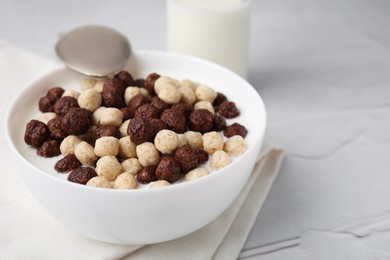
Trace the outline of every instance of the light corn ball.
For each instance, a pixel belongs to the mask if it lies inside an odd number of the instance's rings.
[[[172,154],[173,151],[178,147],[179,147],[179,139],[178,135],[174,131],[166,129],[163,129],[156,134],[154,141],[155,146],[157,150],[164,154]]]
[[[196,101],[197,100],[196,96],[194,92],[190,87],[183,85],[179,87],[179,90],[181,94],[181,97],[180,102],[183,102],[188,104],[192,106]]]
[[[96,109],[92,114],[92,123],[95,125],[100,125],[101,123],[101,119],[103,114],[106,109],[106,107],[100,107]]]
[[[159,188],[169,186],[172,184],[165,180],[159,180],[157,181],[151,182],[148,187],[151,188]]]
[[[158,94],[163,86],[169,84],[167,85],[171,85],[175,86],[175,83],[172,78],[171,78],[167,76],[161,76],[155,81],[154,85],[154,89],[156,93],[157,94]]]
[[[112,136],[104,136],[99,138],[98,138],[95,143],[94,151],[96,155],[100,157],[109,156],[117,156],[119,152],[120,148],[120,141],[116,138]]]
[[[123,172],[116,178],[113,184],[113,188],[116,189],[133,189],[137,188],[138,184],[138,183],[134,175],[130,173],[126,172]]]
[[[126,136],[127,137],[121,137],[123,138],[119,139],[119,154],[118,152],[119,157],[123,159],[134,158],[136,157],[136,145],[135,143],[131,141],[130,137]]]
[[[57,116],[57,114],[53,112],[44,112],[46,113],[42,113],[39,117],[38,120],[42,122],[47,125],[48,122],[52,119],[56,118]]]
[[[196,89],[195,93],[198,100],[203,101],[208,101],[213,102],[217,95],[217,93],[211,88],[207,86],[203,85],[199,85]]]
[[[195,109],[206,109],[210,111],[211,113],[215,114],[215,111],[213,106],[211,102],[209,101],[199,101],[195,103],[194,108]]]
[[[135,96],[139,94],[140,94],[140,88],[135,86],[130,86],[125,89],[124,99],[125,97],[125,103],[128,104],[131,99]]]
[[[138,159],[136,158],[131,158],[129,159],[123,160],[121,164],[124,172],[128,172],[134,175],[135,175],[143,168]]]
[[[96,90],[92,88],[91,89],[87,89],[82,92],[78,98],[78,103],[80,107],[86,109],[91,112],[95,112],[94,111],[101,106],[102,101],[102,97],[100,93]]]
[[[103,188],[111,188],[111,185],[105,178],[100,176],[98,176],[91,178],[86,184],[86,186],[96,187]]]
[[[103,111],[100,118],[100,124],[103,125],[109,125],[118,127],[122,124],[123,114],[119,109],[111,107],[108,107],[103,110]]]
[[[95,88],[94,87],[97,82],[97,80],[93,78],[87,78],[85,79],[81,82],[81,83],[80,87],[82,91],[89,89]]]
[[[222,168],[231,163],[231,159],[229,155],[224,151],[222,150],[218,150],[211,155],[210,162],[210,167],[214,170],[218,170]]]
[[[84,141],[81,142],[75,146],[74,153],[76,157],[83,165],[92,166],[93,166],[98,158],[94,152],[94,150],[93,146],[88,143]]]
[[[73,90],[65,90],[63,94],[62,93],[62,97],[64,97],[68,96],[72,97],[76,99],[78,99],[79,95],[80,97],[80,92]]]
[[[121,134],[122,137],[128,136],[128,131],[127,133],[128,126],[130,122],[130,119],[128,119],[124,121],[119,128],[119,130]]]
[[[212,154],[215,152],[219,150],[223,150],[224,145],[224,141],[222,135],[215,131],[210,132],[206,133],[205,133],[202,138],[203,140],[203,148],[208,154]]]
[[[136,147],[136,152],[138,159],[142,166],[147,167],[145,166],[150,166],[157,165],[160,159],[160,154],[158,150],[156,148],[153,143],[149,142],[144,142]]]
[[[207,168],[200,167],[192,170],[185,174],[183,178],[184,181],[189,181],[197,179],[205,176],[209,174],[209,172]]]
[[[203,138],[201,133],[199,132],[192,131],[188,131],[184,133],[184,134],[187,140],[187,144],[193,148],[200,149],[204,148],[203,147]]]
[[[158,95],[159,98],[168,104],[175,104],[179,103],[182,95],[178,88],[175,85],[171,84],[165,84],[167,85],[163,85],[160,89]]]
[[[179,141],[178,147],[185,145],[187,145],[187,139],[185,135],[183,134],[177,134]]]
[[[61,143],[60,146],[60,150],[62,155],[73,154],[74,154],[76,145],[77,145],[81,142],[82,142],[81,138],[77,137],[79,136],[72,135],[68,135],[70,136],[65,137]]]
[[[195,93],[196,90],[199,84],[198,83],[188,79],[185,79],[181,81],[180,84],[182,86],[188,87]]]
[[[114,181],[123,171],[121,163],[118,160],[115,156],[105,156],[101,158],[96,162],[96,166],[95,170],[98,176],[104,177],[106,180],[110,181]]]
[[[150,98],[151,97],[147,89],[143,88],[139,88],[139,90],[140,94],[148,98]]]
[[[242,154],[246,151],[247,147],[245,142],[242,136],[238,135],[233,135],[235,136],[230,137],[225,141],[223,150],[227,152],[230,156],[238,156]]]
[[[100,93],[102,93],[105,80],[106,79],[99,79],[98,81],[97,79],[96,85],[95,83],[94,89],[98,91]]]

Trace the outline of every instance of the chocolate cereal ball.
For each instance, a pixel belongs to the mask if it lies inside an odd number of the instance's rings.
[[[223,102],[228,100],[226,96],[222,93],[221,92],[217,92],[217,95],[213,102],[213,106],[218,106]]]
[[[179,164],[177,161],[170,157],[163,157],[158,164],[156,170],[156,175],[159,180],[165,180],[171,183],[173,183],[177,181],[181,176],[181,169]]]
[[[194,107],[186,103],[177,103],[179,104],[175,104],[170,108],[175,109],[177,109],[183,111],[184,115],[185,115],[186,119],[188,119],[190,115],[194,110]]]
[[[157,177],[155,173],[156,169],[156,166],[148,166],[141,169],[136,176],[137,181],[143,184],[147,184],[149,183],[157,180]]]
[[[179,163],[181,170],[182,173],[184,174],[195,168],[199,165],[198,155],[197,150],[188,145],[183,145],[175,150],[173,154],[173,159],[175,160]]]
[[[38,106],[40,111],[44,113],[47,112],[53,112],[54,110],[53,111],[54,104],[56,100],[55,101],[51,100],[46,96],[39,98]]]
[[[69,135],[62,129],[62,119],[61,117],[57,117],[55,118],[50,120],[47,124],[48,127],[50,131],[50,138],[60,140],[64,139],[64,138]]]
[[[82,167],[72,170],[68,176],[68,181],[81,184],[86,185],[88,181],[94,177],[98,176],[97,175],[94,169],[89,167]]]
[[[202,149],[196,149],[196,150],[198,157],[199,164],[201,164],[207,162],[209,158],[209,154],[205,151]]]
[[[159,116],[162,112],[167,109],[170,108],[170,105],[161,100],[158,96],[154,96],[151,100],[151,102],[150,104],[157,108]]]
[[[130,73],[124,70],[121,71],[114,75],[113,80],[114,83],[120,87],[123,91],[127,88],[126,87],[134,85],[134,80]]]
[[[108,125],[101,125],[103,126],[98,126],[95,131],[97,139],[102,137],[105,136],[112,136],[117,138],[118,139],[122,138],[121,137],[121,134],[118,128],[114,126]]]
[[[38,155],[43,157],[50,158],[57,156],[61,154],[60,148],[60,144],[58,141],[54,140],[48,140],[50,141],[46,141],[38,148],[37,153]]]
[[[141,94],[139,94],[130,99],[128,106],[128,107],[130,111],[130,116],[133,117],[134,117],[135,111],[141,106],[150,102],[148,98]]]
[[[47,126],[43,123],[37,120],[31,120],[26,126],[24,138],[25,143],[32,146],[37,148],[41,146],[47,138],[49,136],[50,132]]]
[[[167,129],[167,125],[160,119],[156,118],[154,118],[150,120],[150,122],[154,129],[155,133],[157,133],[162,130],[165,129]]]
[[[125,107],[125,103],[123,95],[120,94],[120,93],[113,91],[108,91],[110,90],[105,91],[104,88],[101,94],[102,98],[102,105],[106,107],[111,107],[120,108]]]
[[[76,135],[80,135],[86,132],[89,128],[91,124],[91,114],[88,110],[80,108],[70,108],[68,112],[63,116],[62,121],[62,129],[68,134]]]
[[[48,90],[46,94],[46,97],[53,101],[55,101],[61,98],[63,94],[66,91],[63,88],[56,86],[57,87],[53,87]]]
[[[161,114],[160,118],[167,126],[169,129],[177,133],[184,133],[186,130],[186,119],[185,115],[183,111],[179,109],[167,109]]]
[[[62,97],[55,102],[53,109],[53,111],[57,114],[61,116],[63,116],[68,112],[70,108],[77,107],[79,107],[77,99],[74,98],[69,96],[64,96],[66,97]]]
[[[127,131],[130,137],[131,141],[135,143],[136,144],[140,144],[146,142],[152,142],[154,138],[155,134],[155,132],[154,128],[150,122],[146,119],[142,118],[133,118],[129,122]]]
[[[54,168],[55,168],[56,171],[60,173],[71,171],[82,166],[81,162],[78,160],[74,154],[68,154],[56,163]]]
[[[138,107],[134,114],[134,117],[141,117],[147,119],[157,118],[159,117],[159,113],[157,108],[150,104],[145,104],[139,107]]]
[[[216,107],[216,112],[222,116],[226,118],[231,119],[236,117],[240,115],[240,112],[236,106],[237,105],[233,102],[229,101],[225,101]]]
[[[219,115],[215,115],[213,121],[213,130],[218,132],[224,130],[226,127],[226,121],[224,117],[223,119],[223,117]]]
[[[151,95],[155,94],[154,90],[154,86],[155,82],[160,76],[159,74],[155,73],[150,73],[146,78],[144,82],[144,87]]]
[[[199,110],[194,110],[191,114],[189,118],[189,126],[191,130],[196,131],[197,131],[203,134],[212,130],[213,126],[214,115],[209,111],[205,109],[197,109]]]
[[[239,135],[245,138],[248,132],[246,128],[242,125],[238,123],[233,123],[233,124],[227,127],[223,132],[225,137],[231,137],[235,135]]]

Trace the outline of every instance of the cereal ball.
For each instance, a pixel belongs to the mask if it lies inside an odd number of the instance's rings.
[[[179,145],[179,139],[176,133],[170,130],[165,129],[158,132],[155,137],[154,140],[155,147],[162,153],[165,154],[171,154]]]
[[[228,101],[227,97],[222,93],[221,92],[217,92],[217,95],[213,102],[213,106],[219,106],[222,102],[227,101]]]
[[[62,128],[67,134],[74,135],[80,135],[86,132],[89,128],[91,124],[91,113],[87,110],[80,108],[70,108],[68,113],[65,114],[62,119]]]
[[[95,142],[97,138],[96,137],[96,132],[97,126],[95,125],[91,125],[89,129],[82,135],[79,135],[79,136],[82,140],[94,145]]]
[[[114,79],[106,79],[103,85],[103,92],[101,93],[114,93],[119,95],[123,97],[125,92],[126,86],[122,84],[118,84]]]
[[[208,161],[209,155],[207,152],[202,149],[196,149],[197,154],[198,156],[198,160],[199,164],[200,164],[204,163]]]
[[[62,129],[62,118],[58,117],[51,119],[47,124],[48,129],[49,127],[50,134],[50,138],[60,140],[64,139],[64,138],[69,135]]]
[[[185,135],[183,134],[177,134],[179,141],[178,147],[185,145],[187,145],[187,139]]]
[[[158,96],[160,99],[169,104],[175,104],[179,103],[180,100],[182,95],[180,91],[179,91],[177,87],[171,84],[165,84],[159,89]]]
[[[158,95],[161,89],[166,85],[174,85],[172,86],[176,87],[174,82],[173,79],[167,76],[160,76],[159,78],[155,80],[154,85],[154,90],[157,95]]]
[[[125,99],[125,104],[128,105],[130,100],[135,96],[139,94],[140,94],[140,88],[135,86],[130,86],[126,88],[124,97]]]
[[[233,124],[227,127],[223,132],[226,137],[231,137],[235,135],[239,135],[245,138],[248,132],[246,128],[242,125],[238,123],[233,123]]]
[[[134,117],[141,117],[147,119],[158,118],[159,116],[158,109],[152,105],[150,104],[145,104],[139,107],[138,107],[134,114]]]
[[[141,94],[149,99],[151,96],[149,92],[144,88],[141,88],[139,89],[140,93]]]
[[[123,136],[120,140],[119,138],[119,152],[118,154],[120,158],[125,159],[132,158],[136,157],[136,144],[133,142],[131,140],[128,136],[124,137]]]
[[[96,166],[95,170],[98,176],[104,177],[105,179],[109,181],[113,181],[122,173],[123,169],[121,164],[115,156],[105,156],[101,158],[96,162]]]
[[[128,119],[124,121],[119,128],[119,131],[122,137],[127,136],[128,136],[128,135],[127,131],[130,120],[131,119]]]
[[[145,104],[146,104],[150,103],[149,99],[143,95],[141,94],[139,94],[135,96],[129,101],[128,107],[129,109],[130,117],[134,117],[134,114],[137,109],[141,106]]]
[[[138,184],[136,178],[131,173],[125,172],[123,173],[121,173],[115,180],[113,186],[114,189],[133,189],[137,188]]]
[[[123,70],[114,75],[113,80],[114,83],[119,86],[123,89],[127,88],[125,87],[131,86],[134,84],[134,80],[130,73],[127,71]]]
[[[79,167],[70,172],[67,179],[72,182],[81,184],[85,185],[89,182],[88,181],[95,177],[97,177],[97,175],[94,169],[89,167]]]
[[[60,146],[60,150],[63,155],[74,154],[74,152],[76,145],[80,143],[82,140],[77,136],[73,135],[69,135],[62,141]]]
[[[161,100],[158,96],[154,96],[151,100],[151,103],[150,104],[157,108],[158,112],[158,113],[160,116],[162,112],[170,107],[170,105]]]
[[[80,97],[80,92],[73,90],[67,90],[63,93],[62,97],[66,97],[67,96],[72,97],[76,99],[78,99],[79,95]]]
[[[133,113],[129,107],[124,107],[119,109],[121,110],[121,111],[123,115],[123,121],[125,121],[132,118],[134,113]]]
[[[189,181],[197,179],[205,176],[209,174],[209,172],[207,168],[196,168],[190,171],[186,174],[184,175],[183,180],[185,181]]]
[[[200,149],[204,148],[203,147],[203,137],[201,133],[199,132],[192,131],[188,131],[184,133],[184,134],[187,140],[187,144],[193,148]]]
[[[177,103],[179,104],[175,104],[170,108],[177,110],[175,109],[183,111],[184,114],[185,116],[187,120],[192,112],[193,112],[194,108],[193,106],[189,105],[186,103]]]
[[[155,134],[154,128],[148,120],[143,118],[133,118],[129,123],[127,131],[130,137],[131,141],[132,141],[137,144],[140,144],[145,142],[149,142],[153,141]]]
[[[211,88],[207,86],[203,85],[200,85],[196,88],[195,93],[195,94],[198,100],[203,101],[208,101],[212,103],[217,96],[217,93]]]
[[[189,88],[195,93],[196,90],[199,84],[195,82],[188,79],[185,79],[181,81],[180,84],[182,86],[188,87]]]
[[[164,180],[158,180],[153,182],[149,185],[149,188],[159,188],[169,186],[172,184]]]
[[[209,111],[205,109],[197,109],[192,112],[189,118],[189,126],[191,130],[199,132],[203,134],[204,133],[211,131],[213,127],[213,123],[214,115]]]
[[[231,159],[229,155],[224,151],[223,150],[219,150],[212,154],[210,161],[210,165],[213,170],[218,170],[222,168],[231,163]]]
[[[117,156],[119,152],[119,148],[120,144],[118,139],[112,136],[104,136],[102,137],[97,139],[95,143],[94,151],[96,155],[100,157],[109,156]]]
[[[138,174],[139,171],[143,168],[138,159],[136,158],[132,158],[124,160],[121,164],[124,172],[128,172],[134,175]]]
[[[144,88],[145,80],[141,78],[134,80],[134,86],[141,87],[139,88]],[[145,90],[147,91],[146,88]]]
[[[85,78],[81,83],[80,87],[82,91],[89,89],[95,88],[94,87],[97,81],[95,80],[97,79],[91,78]]]
[[[160,160],[160,154],[158,150],[156,148],[153,143],[149,142],[145,142],[141,144],[139,144],[136,148],[136,153],[139,160],[142,166],[147,167],[145,166],[157,165]]]
[[[57,114],[53,112],[44,112],[46,113],[42,113],[39,117],[38,120],[46,124],[46,126],[48,122],[52,119],[56,118],[57,116]]]
[[[53,112],[53,107],[56,100],[50,100],[48,97],[44,96],[39,99],[38,107],[39,105],[39,110],[44,113],[47,112]]]
[[[63,116],[68,113],[69,109],[72,108],[79,107],[77,100],[77,99],[74,98],[69,96],[64,96],[66,97],[62,97],[56,101],[53,107],[53,111],[57,114]]]
[[[104,125],[100,126],[99,126],[95,129],[96,137],[96,138],[100,138],[104,136],[112,136],[118,139],[122,138],[121,137],[121,134],[118,128],[114,126]]]
[[[237,105],[233,102],[229,101],[225,101],[216,107],[216,112],[222,116],[226,118],[231,119],[236,117],[240,115],[240,112],[236,106]]]
[[[39,148],[38,147],[37,154],[42,157],[51,158],[57,156],[61,154],[60,148],[60,143],[56,140],[47,140],[49,141],[45,141]]]
[[[50,133],[48,127],[43,123],[37,120],[31,120],[26,126],[24,138],[25,143],[34,147],[40,147],[48,137]]]
[[[179,92],[181,93],[181,97],[180,102],[182,102],[192,106],[196,101],[196,96],[193,90],[189,87],[185,85],[181,85],[179,88]]]
[[[121,108],[125,106],[124,97],[120,94],[118,92],[104,91],[104,88],[102,92],[101,91],[102,101],[102,105],[106,107],[108,107]]]
[[[140,170],[136,176],[137,181],[143,184],[146,184],[157,180],[157,177],[155,173],[156,169],[156,166],[148,166]]]
[[[215,113],[214,108],[211,102],[209,101],[200,101],[196,103],[195,102],[194,109],[207,109],[209,111],[213,114]]]
[[[97,125],[101,125],[101,119],[102,115],[106,109],[106,107],[100,107],[96,109],[92,114],[91,118],[92,124]]]
[[[227,152],[230,156],[238,156],[242,154],[246,151],[247,147],[245,142],[242,136],[238,135],[236,135],[227,139],[224,144],[223,150]]]
[[[101,106],[102,101],[102,97],[100,93],[97,90],[93,89],[88,89],[84,91],[83,91],[78,98],[78,105],[82,108],[84,108],[92,112],[93,112],[98,108]]]
[[[54,167],[57,172],[61,173],[71,171],[82,166],[81,162],[78,160],[74,154],[68,154],[57,162]]]
[[[224,117],[223,119],[223,117],[219,115],[215,115],[213,121],[213,130],[218,132],[224,130],[226,127],[226,121]]]
[[[109,108],[104,109],[101,115],[100,122],[101,125],[109,125],[119,127],[122,123],[123,116],[122,112],[118,109],[113,107],[109,107]]]
[[[223,137],[217,132],[214,131],[206,133],[203,136],[203,148],[207,153],[212,154],[217,151],[219,150],[223,150],[224,142]]]
[[[159,163],[158,164],[156,170],[156,175],[159,180],[165,180],[171,183],[173,183],[177,181],[181,176],[181,169],[179,163],[172,158],[170,157],[163,157]]]
[[[162,130],[165,129],[167,129],[167,125],[160,119],[156,118],[154,118],[150,120],[150,124],[153,126],[155,134],[156,133],[157,133]]]
[[[172,130],[177,133],[183,133],[185,132],[187,127],[186,124],[186,120],[185,115],[182,110],[176,109],[167,109],[161,114],[160,118],[167,126],[170,130]]]
[[[104,92],[103,91],[103,89],[104,83],[106,79],[98,79],[95,85],[94,84],[94,89],[98,91],[100,93]]]
[[[76,145],[74,149],[74,153],[77,159],[84,165],[93,166],[98,158],[94,152],[94,150],[93,146],[88,143],[84,141],[82,141]]]
[[[50,100],[55,101],[59,99],[60,99],[64,92],[64,89],[60,87],[53,87],[49,89],[46,94],[46,98],[47,96]]]
[[[160,76],[159,74],[155,73],[150,73],[146,78],[144,82],[144,87],[152,96],[155,93],[154,88],[155,82]]]
[[[182,173],[186,173],[191,170],[197,167],[199,163],[198,158],[197,150],[188,145],[184,145],[176,149],[173,154],[173,159],[177,161],[179,163],[181,170]]]
[[[86,184],[86,186],[96,187],[103,188],[111,188],[111,184],[103,177],[98,176],[90,179]]]

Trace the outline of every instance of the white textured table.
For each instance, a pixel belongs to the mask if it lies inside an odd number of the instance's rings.
[[[267,137],[286,147],[286,157],[279,176],[257,220],[241,254],[241,258],[262,259],[390,259],[390,253],[390,29],[390,2],[383,0],[331,0],[310,1],[306,0],[254,0],[251,20],[250,81],[260,93],[265,101],[269,117]],[[55,58],[54,45],[60,34],[80,25],[96,23],[112,26],[127,35],[131,40],[134,49],[149,49],[166,50],[165,2],[160,0],[146,1],[44,1],[0,0],[0,37],[13,44],[48,57]]]

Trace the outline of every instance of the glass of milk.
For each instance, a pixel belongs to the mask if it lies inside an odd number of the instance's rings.
[[[246,79],[247,74],[249,35],[250,0],[167,0],[167,15],[168,51],[183,53],[206,59],[219,64],[235,72]]]

